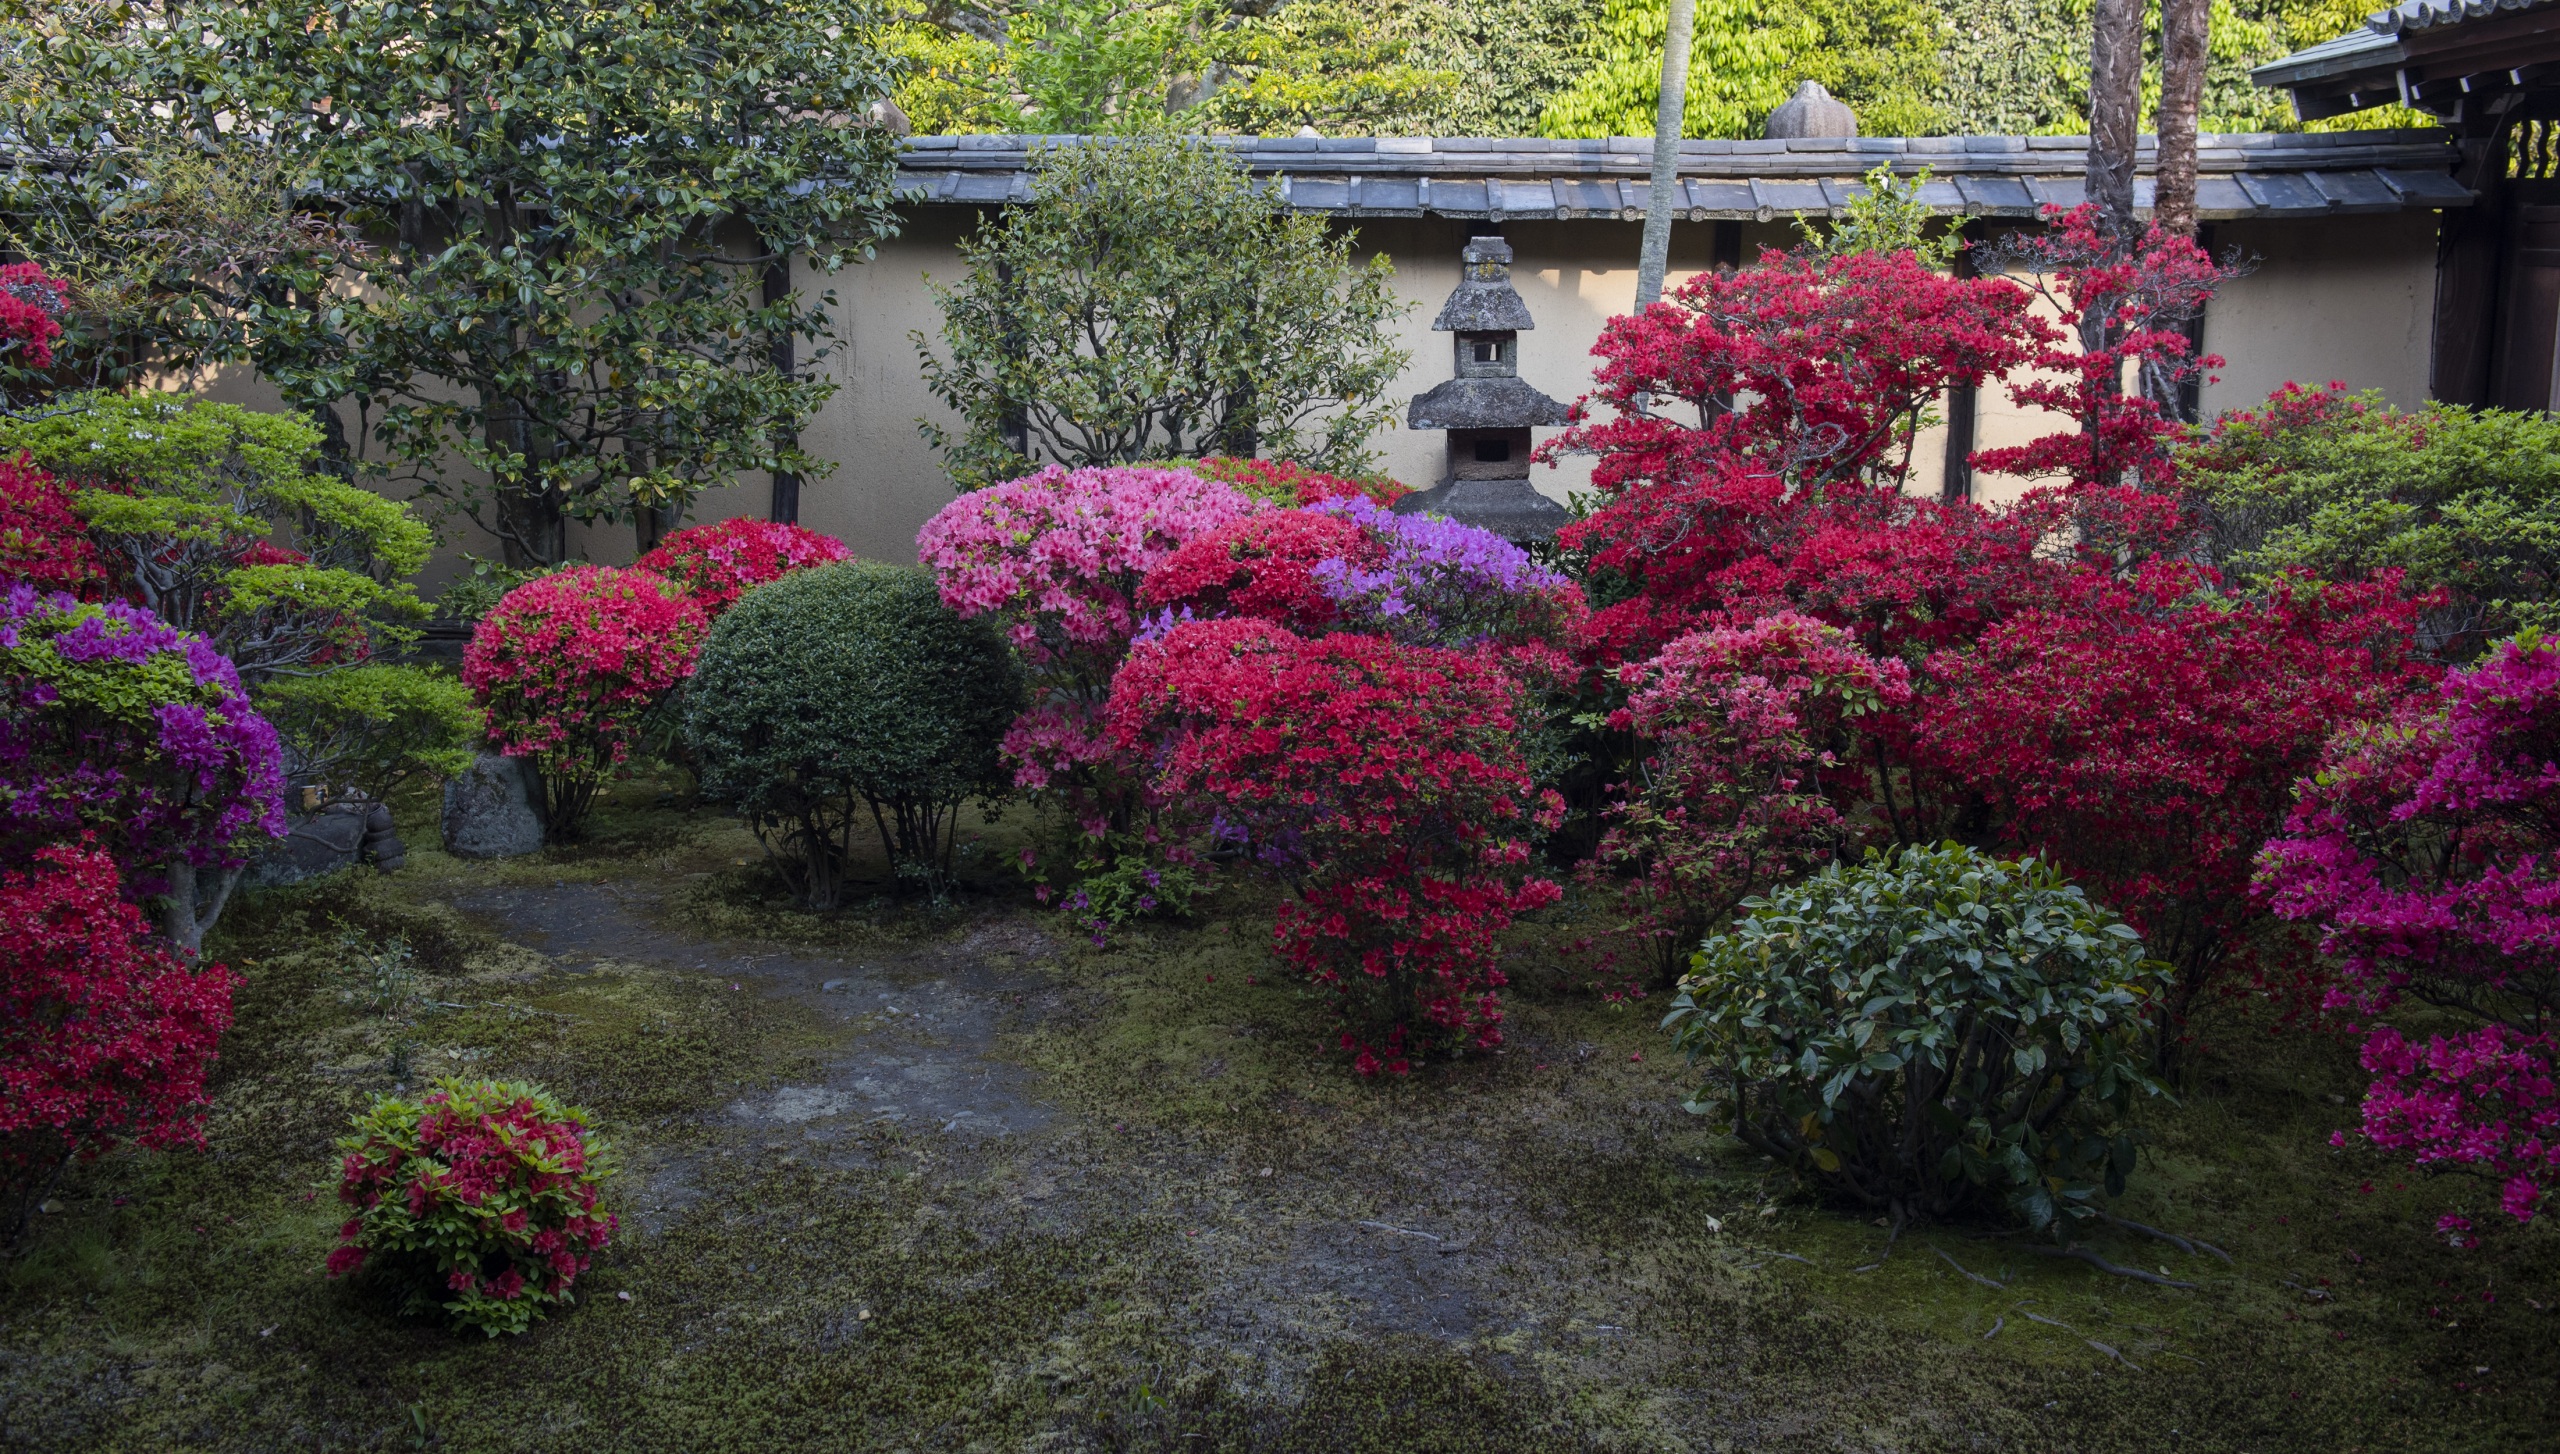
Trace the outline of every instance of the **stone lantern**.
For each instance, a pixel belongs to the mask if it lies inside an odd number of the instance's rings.
[[[1454,334],[1456,377],[1411,400],[1408,416],[1410,429],[1447,431],[1447,463],[1440,485],[1400,500],[1397,510],[1446,516],[1523,543],[1548,538],[1571,517],[1564,508],[1540,494],[1528,483],[1532,428],[1565,424],[1567,408],[1518,378],[1517,335],[1536,326],[1510,280],[1511,246],[1500,237],[1473,237],[1464,249],[1462,279],[1434,320],[1433,329]]]

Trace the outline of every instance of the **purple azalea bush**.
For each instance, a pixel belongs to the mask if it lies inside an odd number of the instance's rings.
[[[1319,589],[1343,611],[1340,629],[1384,635],[1405,644],[1465,647],[1487,642],[1508,645],[1555,638],[1578,596],[1563,575],[1538,564],[1522,548],[1488,531],[1440,517],[1396,514],[1363,496],[1345,496],[1307,508],[1355,522],[1382,545],[1382,555],[1374,565],[1339,559],[1319,563],[1312,573]]]
[[[226,883],[243,862],[237,844],[253,834],[277,837],[285,832],[282,754],[274,728],[251,708],[234,665],[200,636],[177,630],[146,609],[120,602],[90,603],[20,584],[0,595],[0,699],[7,702],[9,728],[0,738],[0,850],[14,861],[42,844],[90,834],[123,865],[140,892],[192,895],[198,869],[216,870]],[[190,902],[180,942],[191,947],[203,929]]]

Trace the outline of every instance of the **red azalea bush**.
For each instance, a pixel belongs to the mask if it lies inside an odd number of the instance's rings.
[[[343,1156],[339,1197],[353,1212],[326,1264],[332,1278],[367,1267],[407,1284],[406,1311],[439,1306],[458,1323],[489,1334],[525,1332],[545,1307],[573,1303],[572,1283],[608,1243],[618,1218],[597,1208],[598,1185],[613,1172],[607,1148],[590,1130],[590,1118],[529,1084],[461,1081],[447,1078],[418,1103],[390,1095],[376,1099],[338,1144]]]
[[[1584,874],[1597,887],[1615,893],[1626,915],[1613,936],[1638,945],[1658,986],[1678,979],[1700,939],[1724,928],[1743,899],[1825,862],[1876,831],[1853,816],[1868,792],[1868,776],[1855,739],[1860,722],[1909,700],[1908,674],[1899,662],[1877,661],[1836,628],[1790,612],[1738,627],[1690,633],[1620,675],[1630,694],[1615,723],[1637,736],[1640,766]]]
[[[743,592],[795,570],[850,559],[851,551],[838,539],[792,524],[740,517],[673,531],[635,563],[638,568],[656,572],[691,592],[709,617],[718,618]]]
[[[86,599],[95,599],[106,585],[106,567],[84,524],[72,508],[70,489],[46,472],[31,465],[23,455],[14,460],[0,460],[0,582],[26,582],[41,590],[65,592]]]
[[[1236,619],[1181,624],[1135,651],[1114,682],[1108,716],[1115,743],[1155,764],[1157,792],[1198,803],[1222,836],[1283,877],[1298,893],[1274,927],[1280,957],[1338,995],[1346,1025],[1342,1039],[1361,1074],[1405,1073],[1416,1054],[1500,1041],[1496,935],[1518,914],[1556,901],[1556,885],[1528,874],[1529,837],[1554,826],[1562,804],[1534,784],[1521,757],[1514,684],[1490,654],[1401,645],[1383,638],[1340,633],[1309,641],[1262,620]]]
[[[1413,492],[1412,488],[1384,475],[1344,476],[1313,470],[1294,462],[1229,456],[1211,456],[1190,463],[1189,468],[1203,478],[1229,484],[1255,498],[1284,507],[1308,507],[1333,499],[1361,497],[1380,505],[1390,505]]]
[[[709,625],[701,604],[665,578],[646,570],[583,566],[537,578],[509,592],[479,623],[465,652],[462,680],[488,715],[492,740],[503,754],[531,759],[545,789],[548,831],[557,839],[573,838],[603,781],[625,761],[649,709],[690,674]]]
[[[1337,560],[1365,566],[1376,562],[1383,548],[1360,524],[1339,515],[1294,509],[1242,517],[1178,548],[1146,575],[1138,597],[1141,608],[1188,617],[1241,616],[1267,620],[1304,631],[1322,630],[1340,619],[1340,608],[1315,577],[1318,566]]]
[[[47,273],[39,263],[29,261],[0,265],[0,375],[24,380],[40,374],[54,366],[53,344],[63,335],[60,319],[66,308],[67,283]]]
[[[2130,581],[2084,572],[2060,605],[2025,611],[1984,631],[1971,651],[1941,654],[1928,664],[1935,688],[1919,709],[1912,751],[1945,785],[1948,815],[2002,846],[2046,857],[2128,917],[2156,955],[2177,968],[2165,1005],[2175,1025],[2228,961],[2249,958],[2254,911],[2248,895],[2254,854],[2285,819],[2297,780],[2312,768],[2336,724],[2374,715],[2429,679],[2409,647],[2417,605],[2385,584],[2320,587],[2285,581],[2263,598],[2223,598],[2210,571],[2156,562]]]
[[[74,1156],[93,1156],[126,1137],[151,1148],[201,1143],[206,1078],[221,1036],[230,1023],[237,976],[220,965],[193,963],[172,952],[125,897],[115,860],[86,840],[37,848],[24,868],[0,873],[0,1168],[11,1183],[46,1180]]]
[[[2363,1103],[2362,1135],[2422,1167],[2483,1177],[2499,1188],[2501,1207],[2520,1221],[2532,1218],[2560,1186],[2560,899],[2560,649],[2531,634],[2496,646],[2476,669],[2447,675],[2438,694],[2337,734],[2306,781],[2287,825],[2260,857],[2261,889],[2280,916],[2316,927],[2336,969],[2327,1007],[2368,1027],[2362,1063],[2374,1076]],[[2413,1002],[2455,1022],[2453,1031],[2417,1039],[2390,1019]]]
[[[2152,228],[2135,246],[2122,246],[2102,232],[2095,203],[2064,212],[2046,209],[2047,229],[2016,234],[1995,254],[2001,263],[2020,271],[2070,334],[2044,332],[2027,376],[2007,386],[2014,403],[2067,416],[2079,426],[2017,447],[1983,451],[1974,458],[1979,468],[2018,475],[2060,475],[2084,484],[2165,487],[2175,478],[2170,447],[2183,430],[2158,404],[2224,360],[2194,353],[2182,329],[2229,276],[2196,241]],[[2137,387],[2125,388],[2126,366],[2135,367]]]

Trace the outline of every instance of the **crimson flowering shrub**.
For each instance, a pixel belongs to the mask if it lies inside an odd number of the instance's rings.
[[[489,716],[491,739],[504,754],[532,760],[547,800],[547,831],[559,842],[575,837],[600,785],[626,760],[652,707],[690,674],[710,624],[700,603],[665,578],[644,569],[585,566],[546,575],[513,589],[480,621],[465,652],[462,679]]]
[[[21,458],[0,461],[0,581],[22,582],[40,589],[94,598],[103,590],[106,578],[103,560],[72,505],[71,490],[51,475]]]
[[[236,844],[249,835],[283,836],[281,753],[275,731],[250,705],[235,669],[204,638],[176,630],[141,608],[119,602],[86,603],[21,584],[0,591],[0,696],[10,724],[0,735],[0,854],[19,862],[37,846],[90,833],[133,875],[140,893],[165,895],[169,936],[191,950],[219,914],[244,860]],[[216,875],[209,910],[199,908],[198,871]]]
[[[2326,1005],[2367,1029],[2362,1063],[2374,1076],[2362,1105],[2362,1135],[2424,1168],[2481,1176],[2497,1186],[2502,1209],[2520,1221],[2534,1218],[2560,1183],[2560,820],[2560,649],[2531,632],[2494,647],[2477,668],[2447,675],[2437,694],[2338,733],[2303,784],[2289,821],[2260,857],[2260,889],[2279,916],[2316,927],[2335,971]],[[2419,1005],[2454,1024],[2421,1040],[2394,1020]]]
[[[2320,587],[2284,580],[2260,598],[2223,598],[2210,572],[2156,561],[2130,581],[2084,572],[2059,605],[2025,611],[1984,631],[1971,651],[1941,654],[1928,665],[1937,687],[1919,710],[1911,751],[1959,795],[1982,835],[2049,859],[2123,912],[2176,975],[2163,1003],[2174,1028],[2227,961],[2249,959],[2258,915],[2248,894],[2257,848],[2283,824],[2297,779],[2312,767],[2336,724],[2373,715],[2426,682],[2429,671],[2411,656],[2410,630],[2418,605],[2384,584]]]
[[[0,380],[5,380],[10,394],[43,392],[43,376],[54,364],[53,345],[64,332],[59,321],[66,308],[67,285],[33,261],[0,265]]]
[[[1412,488],[1384,475],[1345,476],[1317,471],[1292,461],[1226,456],[1213,456],[1190,462],[1187,467],[1202,478],[1228,484],[1255,498],[1281,507],[1309,507],[1336,498],[1361,497],[1380,505],[1391,505],[1412,492]]]
[[[388,1095],[375,1100],[338,1144],[343,1158],[339,1199],[353,1210],[326,1265],[332,1278],[368,1267],[407,1286],[405,1311],[439,1307],[457,1323],[489,1334],[525,1332],[546,1307],[571,1303],[573,1281],[608,1244],[618,1218],[597,1208],[597,1187],[614,1171],[607,1146],[590,1132],[591,1118],[532,1085],[444,1079],[419,1102]]]
[[[2228,276],[2194,240],[2151,228],[2137,246],[2126,247],[2103,232],[2095,203],[2067,211],[2047,208],[2045,230],[2015,233],[1993,256],[2017,270],[2071,333],[2043,332],[2030,364],[2034,372],[2007,385],[2013,402],[2069,416],[2079,426],[2015,447],[1982,451],[1974,459],[1982,469],[2029,476],[2062,475],[2082,484],[2165,487],[2175,480],[2171,446],[2184,431],[2158,402],[2224,361],[2213,355],[2196,355],[2182,329]],[[2136,366],[2141,386],[2129,393],[2122,384],[2127,364]]]
[[[1155,790],[1213,816],[1218,834],[1276,873],[1297,892],[1274,928],[1279,957],[1337,995],[1345,1023],[1342,1042],[1361,1074],[1405,1073],[1420,1053],[1499,1042],[1502,1016],[1494,938],[1518,914],[1556,901],[1557,886],[1528,872],[1529,836],[1554,825],[1562,804],[1534,784],[1519,753],[1514,684],[1492,655],[1404,645],[1381,637],[1338,633],[1310,640],[1258,619],[1182,623],[1134,652],[1115,680],[1108,715],[1115,744],[1153,764]]]
[[[1320,631],[1340,619],[1340,608],[1318,583],[1315,572],[1328,562],[1373,560],[1379,553],[1377,542],[1361,525],[1341,516],[1293,509],[1244,516],[1177,548],[1144,577],[1139,594],[1140,607],[1186,619],[1237,615],[1271,621],[1302,631]]]
[[[635,562],[637,568],[656,572],[690,591],[709,617],[716,619],[745,591],[797,570],[851,558],[851,551],[838,539],[792,524],[740,517],[673,531]]]
[[[1615,724],[1637,735],[1641,765],[1634,784],[1610,812],[1611,825],[1581,871],[1593,886],[1616,895],[1624,916],[1612,936],[1637,947],[1658,986],[1677,980],[1699,940],[1724,926],[1743,899],[1840,855],[1877,828],[1856,818],[1868,783],[1853,740],[1859,720],[1909,701],[1908,673],[1899,662],[1877,661],[1835,627],[1788,612],[1741,627],[1690,632],[1647,661],[1620,670],[1629,697]]]
[[[201,1145],[206,1076],[230,1016],[237,976],[219,964],[202,964],[172,953],[123,894],[120,874],[112,856],[85,839],[36,848],[20,868],[0,873],[0,1169],[13,1184],[50,1178],[74,1156],[93,1156],[125,1137],[147,1146]]]
[[[1236,489],[1176,468],[1051,466],[1025,478],[964,494],[929,520],[919,535],[919,557],[934,573],[944,602],[964,617],[994,615],[1003,623],[1029,674],[1033,700],[1004,743],[1018,787],[1066,789],[1075,796],[1078,819],[1101,817],[1125,829],[1133,803],[1105,778],[1112,775],[1111,752],[1101,719],[1111,680],[1137,628],[1138,598],[1146,576],[1184,545],[1267,508]]]

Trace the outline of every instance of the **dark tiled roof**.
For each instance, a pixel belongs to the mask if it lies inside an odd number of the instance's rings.
[[[2532,8],[2548,0],[2406,0],[2401,4],[2368,16],[2364,29],[2376,34],[2391,35],[2483,18],[2501,12]]]
[[[1566,140],[1467,138],[1220,138],[1211,139],[1277,186],[1293,208],[1355,216],[1439,216],[1476,219],[1641,219],[1647,203],[1650,139]],[[2085,137],[1974,136],[1683,142],[1681,149],[1683,215],[1694,220],[1833,214],[1862,189],[1858,179],[1882,163],[1902,173],[1932,172],[1921,196],[1943,214],[2033,217],[2046,205],[2071,207],[2084,200]],[[2308,134],[2208,134],[2199,143],[2199,210],[2206,218],[2305,217],[2468,205],[2472,197],[2449,176],[2457,154],[2447,132],[2409,130]],[[986,205],[1027,201],[1035,153],[1077,138],[1057,136],[973,135],[909,138],[901,149],[902,182],[918,204]],[[2147,137],[2139,156],[2138,206],[2150,206],[2152,149]]]

